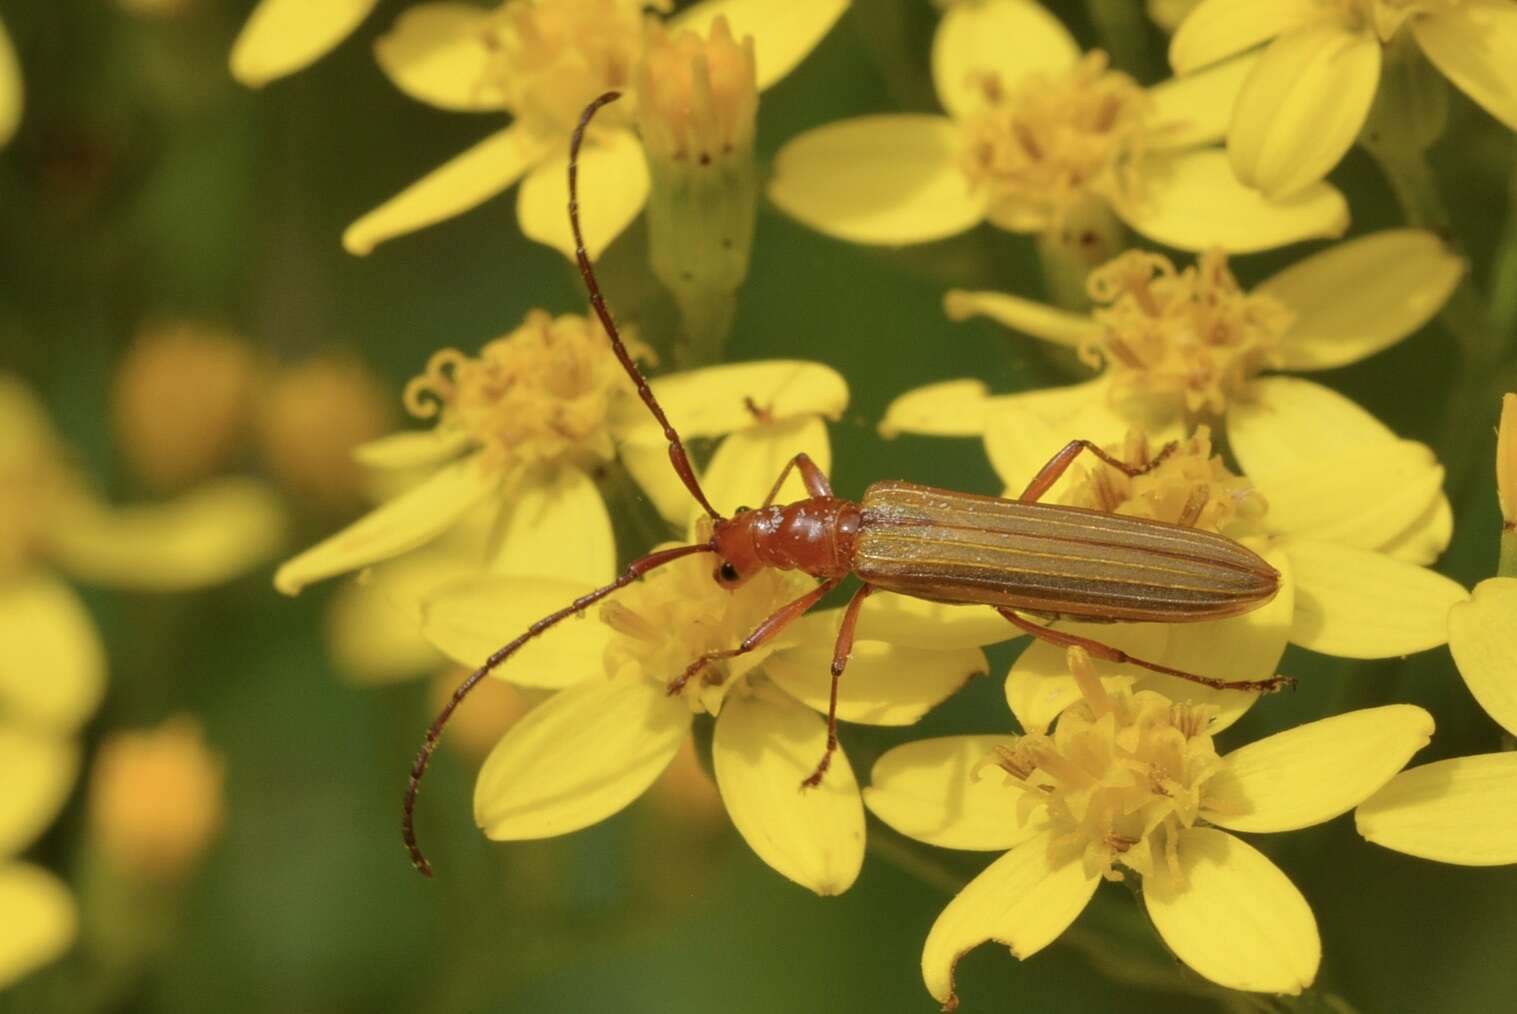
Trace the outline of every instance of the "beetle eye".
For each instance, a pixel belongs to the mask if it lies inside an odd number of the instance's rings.
[[[743,506],[738,506],[735,510],[735,515],[743,514],[748,512],[752,509],[745,505]]]
[[[736,583],[739,579],[740,575],[732,563],[728,562],[723,562],[720,567],[718,573],[719,580],[724,583]]]

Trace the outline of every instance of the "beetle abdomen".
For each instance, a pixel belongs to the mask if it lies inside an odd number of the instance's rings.
[[[862,500],[863,526],[855,545],[853,568],[864,582],[889,590],[938,601],[980,603],[1080,619],[1170,622],[1218,618],[1243,613],[1274,597],[1280,575],[1256,553],[1223,536],[1165,523],[1069,507],[1012,501],[892,481],[871,485]]]

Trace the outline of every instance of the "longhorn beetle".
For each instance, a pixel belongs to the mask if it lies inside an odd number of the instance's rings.
[[[801,571],[819,580],[817,586],[773,613],[735,647],[698,656],[667,685],[672,696],[711,663],[749,653],[771,639],[854,573],[863,581],[844,609],[833,655],[826,750],[802,788],[819,785],[837,747],[837,690],[852,649],[860,608],[870,593],[881,589],[939,602],[989,605],[1021,631],[1059,646],[1080,646],[1097,658],[1136,666],[1215,688],[1272,692],[1293,682],[1283,675],[1256,681],[1230,681],[1189,673],[1126,654],[1104,643],[1035,622],[1023,614],[1090,621],[1182,622],[1216,619],[1247,612],[1269,601],[1278,591],[1279,573],[1253,551],[1220,535],[1178,525],[1038,502],[1083,450],[1131,477],[1150,471],[1176,448],[1172,443],[1141,468],[1124,463],[1087,440],[1072,440],[1041,469],[1016,501],[963,493],[896,481],[873,483],[858,503],[835,497],[825,474],[802,452],[787,463],[762,506],[724,518],[707,500],[680,438],[620,339],[584,247],[578,211],[577,160],[587,126],[597,111],[621,96],[613,90],[589,103],[573,132],[568,166],[569,212],[579,272],[615,355],[666,437],[672,468],[714,525],[708,542],[657,551],[634,561],[620,577],[531,625],[526,631],[491,655],[459,685],[431,725],[412,767],[403,805],[403,839],[416,870],[430,877],[431,868],[416,842],[413,817],[418,788],[445,723],[477,683],[535,637],[659,567],[694,554],[715,555],[714,581],[733,590],[766,568]],[[792,469],[799,472],[809,497],[787,505],[772,503]]]

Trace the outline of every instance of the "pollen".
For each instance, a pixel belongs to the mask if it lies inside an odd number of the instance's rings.
[[[499,469],[567,462],[590,468],[612,459],[614,451],[607,419],[618,399],[636,395],[616,359],[607,354],[608,340],[599,324],[579,315],[552,316],[542,311],[532,311],[518,329],[485,345],[476,358],[449,347],[433,354],[424,372],[410,381],[404,393],[405,408],[420,419],[436,418],[439,429],[465,432],[483,451],[485,465]]]
[[[1179,271],[1163,255],[1131,250],[1090,273],[1087,290],[1097,307],[1092,314],[1102,329],[1081,347],[1081,356],[1093,365],[1106,364],[1112,383],[1111,396],[1115,402],[1129,397],[1174,400],[1188,415],[1221,415],[1246,383],[1264,368],[1281,365],[1280,345],[1294,315],[1276,298],[1243,292],[1228,267],[1226,255],[1218,249],[1203,253],[1196,264]]]
[[[1109,69],[1107,55],[1095,50],[1062,75],[1035,74],[1012,84],[991,73],[976,79],[984,101],[981,109],[964,123],[965,137],[961,166],[972,185],[988,192],[990,220],[1009,228],[1039,229],[1058,225],[1067,213],[1104,189],[1125,193],[1136,187],[1135,164],[1143,150],[1151,119],[1148,97],[1132,77]]]

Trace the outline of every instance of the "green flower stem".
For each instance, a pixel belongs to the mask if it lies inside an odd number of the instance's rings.
[[[1506,222],[1493,257],[1490,280],[1490,312],[1493,324],[1499,333],[1509,335],[1517,328],[1517,171],[1513,172],[1508,185]]]

